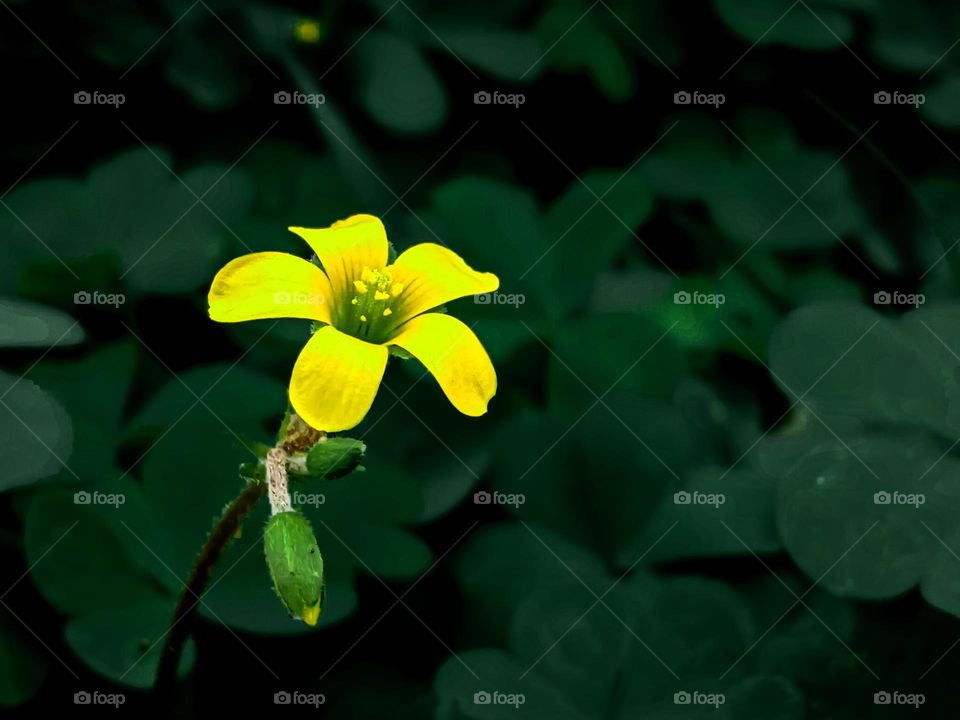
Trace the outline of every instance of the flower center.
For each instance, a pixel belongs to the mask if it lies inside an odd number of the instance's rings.
[[[390,272],[364,267],[360,279],[353,281],[354,295],[347,306],[343,308],[340,315],[341,323],[338,329],[357,338],[377,343],[384,342],[387,331],[394,325],[390,317],[393,313],[392,307],[394,300],[403,292],[403,284],[393,282]]]

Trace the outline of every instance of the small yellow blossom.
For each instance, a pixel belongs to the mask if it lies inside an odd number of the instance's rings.
[[[456,409],[469,416],[483,415],[497,388],[496,374],[487,354],[470,328],[448,314],[429,312],[456,298],[495,291],[500,285],[496,275],[474,271],[455,252],[434,243],[414,245],[388,265],[388,241],[381,220],[369,215],[356,215],[322,229],[288,228],[309,243],[322,267],[281,251],[253,253],[231,260],[215,277],[208,296],[210,318],[221,323],[280,317],[309,319],[322,324],[305,346],[295,364],[290,385],[290,399],[295,411],[314,428],[330,432],[351,429],[364,418],[377,393],[392,345],[421,360]]]
[[[322,33],[322,28],[319,22],[315,20],[305,19],[300,19],[294,24],[293,32],[295,39],[300,42],[306,44],[315,44],[321,39]]]

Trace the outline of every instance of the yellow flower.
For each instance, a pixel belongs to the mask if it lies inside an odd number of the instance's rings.
[[[448,315],[429,311],[457,298],[497,290],[500,281],[494,274],[474,272],[457,254],[437,244],[425,243],[409,248],[388,265],[388,240],[381,220],[369,215],[356,215],[322,229],[288,228],[309,243],[323,268],[300,257],[278,252],[253,253],[230,261],[215,277],[208,296],[210,318],[221,323],[270,318],[301,318],[321,322],[295,362],[290,385],[290,400],[295,411],[314,428],[331,432],[352,428],[362,420],[373,402],[386,366],[390,347],[397,347],[422,361],[456,409],[469,416],[483,415],[496,390],[496,373],[481,343],[467,325]]]
[[[315,44],[319,41],[324,30],[318,21],[310,19],[299,19],[294,25],[293,32],[295,39],[300,42],[306,44]]]

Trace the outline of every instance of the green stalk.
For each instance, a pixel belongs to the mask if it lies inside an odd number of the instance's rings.
[[[175,686],[180,659],[194,622],[198,606],[209,582],[213,570],[229,543],[237,534],[246,518],[266,491],[266,485],[261,482],[250,482],[227,507],[219,521],[210,534],[200,553],[176,607],[162,652],[153,692],[166,696]]]

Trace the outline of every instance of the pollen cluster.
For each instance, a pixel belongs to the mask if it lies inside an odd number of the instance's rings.
[[[381,318],[386,318],[393,314],[392,303],[403,292],[403,284],[393,282],[391,274],[385,270],[364,267],[360,279],[353,280],[353,286],[356,292],[351,301],[352,310],[349,314],[355,335],[365,339],[370,338],[378,325],[382,326]]]

